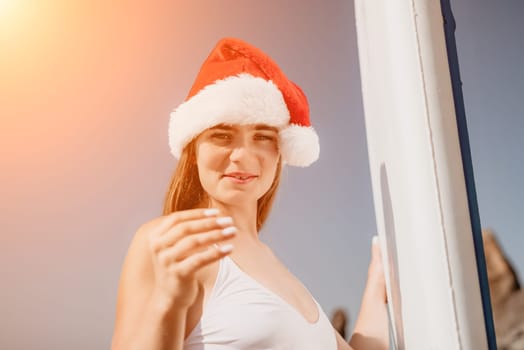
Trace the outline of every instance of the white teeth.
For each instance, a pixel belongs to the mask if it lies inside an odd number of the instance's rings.
[[[252,178],[257,177],[255,176],[250,175],[246,176],[232,175],[225,175],[225,176],[233,178],[239,180],[248,180]]]

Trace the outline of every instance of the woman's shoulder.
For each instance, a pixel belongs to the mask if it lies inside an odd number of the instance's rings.
[[[149,241],[150,235],[154,228],[161,222],[161,218],[156,218],[141,224],[136,230],[128,247],[123,266],[123,274],[128,274],[131,276],[141,276],[141,279],[147,279],[147,276],[150,276],[153,271],[150,249],[150,245]]]
[[[126,263],[129,263],[131,261],[144,260],[149,253],[149,243],[150,235],[154,228],[161,222],[161,218],[156,218],[141,224],[136,230],[132,237],[131,241],[129,244],[126,256]]]
[[[167,216],[160,216],[148,220],[148,221],[144,222],[138,227],[136,231],[133,239],[141,241],[148,240],[148,236],[151,231],[165,221]]]
[[[166,222],[168,215],[156,217],[142,223],[137,229],[132,238],[129,249],[129,253],[133,251],[139,251],[144,253],[149,251],[149,246],[151,238],[151,235],[158,231],[163,223]]]

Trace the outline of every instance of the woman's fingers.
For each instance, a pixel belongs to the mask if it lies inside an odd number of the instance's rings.
[[[216,261],[231,253],[233,246],[230,244],[225,244],[225,245],[214,247],[214,246],[204,251],[197,253],[191,255],[185,259],[174,265],[174,269],[176,269],[176,273],[183,278],[189,278],[194,275],[197,271],[203,267]]]
[[[213,217],[217,217],[219,213],[219,210],[215,208],[210,208],[204,209],[198,208],[200,209],[192,209],[180,211],[176,211],[163,217],[159,224],[151,235],[155,236],[159,236],[173,227],[183,222]]]
[[[382,256],[381,247],[379,239],[379,237],[375,235],[372,239],[371,254],[371,264],[378,268],[382,268]]]
[[[374,235],[372,239],[372,260],[376,261],[381,263],[381,251],[379,237],[378,235]]]
[[[231,217],[220,217],[217,209],[196,209],[176,212],[160,218],[152,223],[151,228],[148,233],[149,246],[153,261],[157,288],[181,305],[191,305],[197,296],[198,288],[198,282],[195,273],[202,267],[218,260],[231,252],[232,246],[223,245],[221,249],[213,247],[235,236],[236,229],[232,227],[233,221]]]
[[[198,209],[192,209],[174,212],[166,216],[165,215],[165,220],[166,224],[171,226],[183,222],[198,219],[206,217],[211,217],[219,215],[219,210],[215,208],[200,208]]]
[[[209,232],[190,235],[183,238],[174,245],[166,249],[162,250],[159,254],[159,261],[162,265],[167,266],[172,263],[176,262],[177,263],[198,252],[210,247],[214,244],[220,243],[233,238],[236,234],[237,229],[232,226],[222,229],[214,230]]]
[[[228,227],[232,225],[233,221],[231,217],[212,217],[208,218],[202,218],[184,221],[177,224],[161,234],[152,238],[152,250],[157,253],[174,245],[185,237],[195,234],[207,232]]]
[[[182,260],[189,256],[210,246],[227,241],[235,237],[237,231],[236,227],[231,226],[223,229],[215,230],[206,233],[187,236],[180,240],[178,244],[174,246],[173,252],[177,262]]]
[[[373,284],[376,289],[380,291],[381,298],[383,298],[384,302],[387,302],[387,295],[386,290],[385,275],[382,257],[381,247],[379,237],[375,235],[372,240],[371,255],[371,260],[368,272],[368,277]]]

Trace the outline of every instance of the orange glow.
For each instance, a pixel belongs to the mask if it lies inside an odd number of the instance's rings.
[[[27,19],[28,15],[31,10],[32,5],[30,1],[12,0],[0,0],[0,40],[2,40],[2,44],[5,39],[12,36],[12,34],[17,32],[25,23]]]
[[[15,9],[15,1],[5,0],[0,0],[0,19],[1,17],[3,24],[5,20],[5,19],[10,17],[12,11],[14,7]]]

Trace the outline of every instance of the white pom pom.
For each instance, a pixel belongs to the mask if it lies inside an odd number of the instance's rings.
[[[319,143],[319,139],[317,134],[313,127],[306,127],[294,124],[291,124],[280,131],[281,147],[281,151],[284,164],[301,167],[306,167],[310,165],[318,159],[320,150]]]

